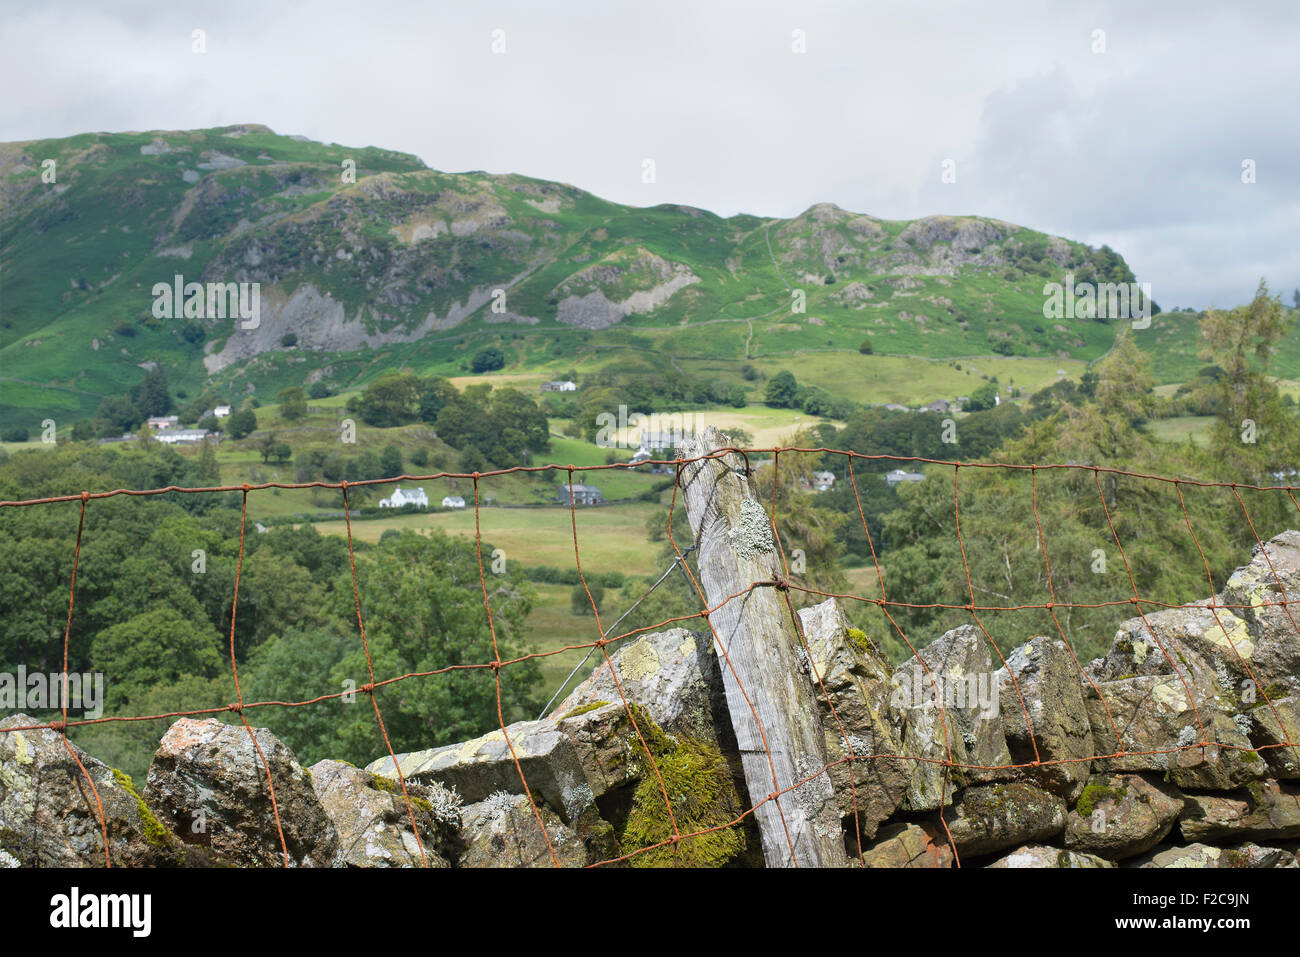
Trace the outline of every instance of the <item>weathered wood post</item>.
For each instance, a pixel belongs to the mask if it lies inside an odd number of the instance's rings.
[[[832,783],[826,773],[815,773],[827,763],[821,719],[802,648],[783,595],[774,587],[764,585],[745,592],[754,582],[771,582],[783,573],[767,514],[752,485],[742,455],[729,454],[683,465],[682,484],[687,513],[698,544],[700,578],[710,609],[737,594],[709,615],[733,726],[736,734],[750,797],[756,804],[775,792],[781,796],[758,807],[755,813],[767,866],[845,866],[848,861]],[[734,445],[726,435],[711,427],[683,443],[681,457],[691,458]],[[787,791],[806,777],[808,783]]]

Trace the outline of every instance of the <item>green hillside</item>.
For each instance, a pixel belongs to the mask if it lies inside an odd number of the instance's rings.
[[[357,386],[394,367],[455,375],[484,344],[503,347],[509,371],[586,367],[622,353],[654,352],[687,362],[773,361],[803,354],[810,373],[819,367],[818,352],[854,356],[866,341],[874,354],[941,359],[969,356],[1025,356],[1047,363],[1094,359],[1111,346],[1115,328],[1105,322],[1043,319],[1043,284],[1072,271],[1078,280],[1125,281],[1134,278],[1118,255],[994,220],[953,215],[891,222],[821,204],[790,220],[719,216],[676,204],[641,209],[607,202],[573,187],[520,176],[439,172],[406,154],[312,142],[246,125],[199,131],[85,134],[64,139],[0,144],[0,424],[34,425],[47,415],[74,421],[92,414],[103,397],[135,386],[150,363],[161,364],[173,389],[195,396],[209,383],[233,396],[324,380],[336,391]],[[260,326],[244,331],[235,318],[156,318],[152,288],[180,274],[187,283],[259,282]],[[55,182],[42,181],[46,160],[55,160]],[[796,290],[807,296],[804,312],[791,311]],[[355,163],[355,182],[344,181],[347,161]]]
[[[1199,370],[1214,363],[1213,359],[1208,360],[1200,356],[1199,312],[1177,311],[1153,316],[1150,328],[1140,331],[1135,338],[1140,348],[1150,357],[1153,380],[1160,384],[1185,382],[1193,378]],[[1279,343],[1277,351],[1270,361],[1268,372],[1283,380],[1292,380],[1300,375],[1300,323],[1293,322]],[[1288,391],[1287,381],[1283,381],[1283,390]]]

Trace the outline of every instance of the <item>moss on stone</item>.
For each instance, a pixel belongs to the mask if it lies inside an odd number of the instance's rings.
[[[1096,808],[1097,803],[1107,800],[1112,800],[1117,804],[1123,800],[1127,793],[1127,788],[1123,786],[1113,787],[1103,783],[1097,782],[1087,784],[1080,795],[1075,808],[1077,813],[1083,818],[1090,818]]]
[[[174,850],[178,840],[158,819],[135,788],[131,776],[117,769],[110,769],[115,782],[135,800],[141,820],[143,835],[147,844],[159,850]]]
[[[854,648],[861,654],[868,654],[875,651],[874,645],[862,630],[855,628],[849,628],[847,634],[848,639]]]
[[[627,707],[636,725],[634,730],[629,723],[627,742],[632,754],[638,757],[644,753],[643,743],[656,758],[671,751],[675,745],[674,740],[664,732],[645,709],[639,704],[629,703]],[[638,740],[637,730],[641,732]]]
[[[433,816],[434,810],[430,801],[411,793],[418,785],[411,781],[407,781],[407,793],[404,794],[400,782],[378,775],[371,774],[371,786],[376,789],[399,799],[403,806],[408,796],[412,807],[420,812]]]
[[[970,782],[968,778],[967,769],[961,766],[955,764],[949,766],[949,778],[951,789],[954,791],[961,790],[967,787]]]
[[[647,847],[655,848],[630,858],[634,867],[721,867],[735,862],[747,849],[743,829],[736,825],[681,839],[675,847],[671,844],[653,847],[673,837],[673,819],[680,836],[723,826],[737,817],[738,803],[728,762],[715,745],[683,736],[655,758],[659,776],[648,768],[635,789],[632,806],[620,837],[624,853]],[[664,798],[666,789],[674,818],[670,818]]]
[[[21,853],[24,847],[25,843],[19,834],[10,828],[6,827],[0,827],[0,851],[7,852],[21,858]]]
[[[624,855],[672,839],[674,818],[679,836],[726,825],[740,814],[740,801],[729,764],[716,745],[683,735],[675,738],[667,734],[641,705],[630,703],[629,708],[640,732],[640,740],[629,724],[624,738],[630,754],[642,760],[628,763],[641,777],[634,790],[630,810],[617,835]],[[675,846],[668,844],[630,858],[633,867],[717,867],[736,863],[748,846],[742,826],[738,825],[683,839]],[[664,799],[665,790],[672,805],[672,819]],[[645,759],[647,749],[654,763]]]
[[[562,715],[562,719],[572,718],[598,709],[607,705],[610,702],[604,701],[593,701],[576,707]]]

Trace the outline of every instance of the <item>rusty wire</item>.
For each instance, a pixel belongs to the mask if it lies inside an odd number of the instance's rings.
[[[574,650],[601,651],[604,660],[599,667],[609,668],[635,735],[651,766],[668,813],[673,835],[663,841],[588,865],[592,867],[624,863],[658,848],[671,847],[676,853],[682,842],[744,824],[758,808],[773,801],[785,829],[784,836],[793,862],[795,849],[781,806],[781,798],[841,764],[848,764],[859,863],[865,863],[859,824],[857,782],[852,770],[858,761],[903,760],[943,767],[938,816],[957,866],[961,860],[944,817],[950,774],[954,769],[988,771],[1046,767],[1123,757],[1166,755],[1214,746],[1225,750],[1252,751],[1296,747],[1266,690],[1260,684],[1228,631],[1220,626],[1240,664],[1261,692],[1286,741],[1251,748],[1211,741],[1188,683],[1148,621],[1143,608],[1170,609],[1190,607],[1209,607],[1217,622],[1219,609],[1280,605],[1300,636],[1289,599],[1238,490],[1284,492],[1300,512],[1293,486],[1201,481],[1184,477],[1175,478],[1116,468],[1077,464],[1023,464],[951,461],[912,456],[862,453],[822,447],[777,447],[763,448],[724,448],[694,457],[587,466],[549,464],[467,473],[441,472],[348,482],[265,483],[195,487],[168,486],[154,489],[118,489],[0,502],[0,508],[22,508],[77,501],[80,511],[71,565],[68,610],[63,639],[62,676],[68,675],[68,647],[76,593],[76,578],[87,506],[91,501],[118,496],[142,497],[166,494],[241,493],[240,539],[231,612],[230,656],[237,701],[225,705],[139,716],[110,716],[69,722],[66,693],[62,697],[62,720],[6,728],[4,732],[54,729],[90,786],[101,833],[106,866],[112,866],[109,829],[98,790],[67,736],[67,728],[107,723],[169,719],[236,712],[255,748],[268,785],[273,817],[285,867],[291,864],[268,761],[245,715],[250,709],[303,707],[348,696],[352,691],[335,692],[297,701],[244,702],[234,648],[235,617],[243,563],[248,494],[262,489],[339,489],[343,499],[349,562],[358,629],[370,679],[358,690],[370,696],[379,733],[395,769],[424,866],[430,866],[418,829],[413,804],[375,696],[376,690],[399,682],[469,670],[491,669],[494,673],[498,723],[552,862],[560,867],[560,861],[518,757],[505,722],[501,699],[501,668]],[[409,481],[435,481],[441,479],[471,479],[474,485],[476,554],[485,614],[493,645],[494,660],[376,678],[366,633],[357,578],[348,489]],[[1008,668],[1034,752],[1034,761],[990,766],[955,761],[946,711],[931,670],[890,609],[960,609],[970,614],[1005,668],[1007,663],[980,618],[979,612],[1046,610],[1079,671],[1100,700],[1116,740],[1115,752],[1043,761],[1018,681]],[[656,758],[644,737],[607,647],[631,638],[698,618],[709,624],[724,666],[729,670],[753,715],[764,745],[773,788],[732,820],[682,834]],[[592,607],[599,637],[595,641],[501,659],[482,557],[479,490],[482,479],[505,474],[567,472],[574,553],[581,583]],[[1281,592],[1282,600],[1248,605],[1221,602],[1173,604],[1141,596],[1126,553],[1115,526],[1100,483],[1101,474],[1134,478],[1172,485],[1177,494],[1183,519],[1204,565],[1213,592],[1213,576],[1187,510],[1182,487],[1231,490]],[[857,601],[879,608],[920,665],[935,694],[947,757],[943,759],[907,754],[857,754],[809,651],[802,625],[789,594],[792,590],[814,597]],[[572,490],[574,473],[636,468],[642,465],[675,467],[676,474],[668,516],[668,540],[677,556],[668,570],[680,565],[700,603],[700,611],[610,636],[600,623],[599,612],[582,569],[575,500]],[[780,783],[758,714],[709,618],[722,606],[761,587],[776,587],[782,592],[796,634],[809,660],[811,675],[836,724],[847,751],[846,756],[814,769],[802,780]],[[692,548],[680,550],[672,534],[672,519],[686,466],[734,453],[744,457],[747,473],[750,453],[773,454],[773,494],[768,516],[785,578],[756,582],[710,607],[702,585],[685,560]],[[918,603],[888,599],[881,566],[862,506],[853,465],[855,460],[866,462],[909,462],[953,468],[953,516],[970,601],[966,604]],[[1197,741],[1177,747],[1142,751],[1127,751],[1106,699],[1081,664],[1056,615],[1057,608],[1101,608],[1125,605],[1133,607],[1187,693],[1200,734]],[[790,582],[789,564],[777,525],[777,471],[782,452],[844,456],[858,514],[867,539],[880,592],[879,598],[827,592]],[[961,526],[958,476],[961,468],[1028,471],[1031,477],[1033,514],[1037,540],[1047,577],[1049,602],[998,606],[976,604]],[[1133,593],[1132,598],[1090,603],[1058,601],[1053,581],[1047,541],[1038,508],[1037,476],[1040,471],[1092,472],[1109,530],[1124,563]],[[637,604],[659,585],[657,581],[637,600]]]

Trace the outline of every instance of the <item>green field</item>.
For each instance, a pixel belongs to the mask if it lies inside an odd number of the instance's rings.
[[[579,508],[576,512],[577,536],[585,572],[620,571],[629,575],[646,575],[656,570],[658,564],[646,538],[645,522],[660,506],[640,503]],[[495,508],[479,509],[480,534],[485,545],[503,549],[507,561],[571,568],[575,566],[573,516],[568,508]],[[475,539],[475,516],[472,506],[462,511],[407,515],[352,523],[352,534],[356,540],[376,542],[387,529],[412,530],[423,533],[433,528]],[[314,523],[322,534],[346,535],[346,525],[342,520]],[[485,549],[485,562],[491,558]]]
[[[1149,422],[1146,426],[1146,430],[1164,442],[1184,443],[1190,438],[1197,446],[1206,447],[1209,442],[1210,430],[1215,421],[1214,416],[1180,416]]]
[[[897,403],[914,407],[926,404],[937,399],[968,395],[984,381],[980,376],[996,377],[1001,385],[1022,388],[1031,393],[1065,378],[1078,378],[1086,368],[1086,363],[1078,360],[982,356],[944,360],[888,355],[863,355],[852,351],[795,354],[777,359],[754,360],[754,364],[770,376],[783,369],[792,371],[800,383],[817,386],[835,395],[865,404]]]

